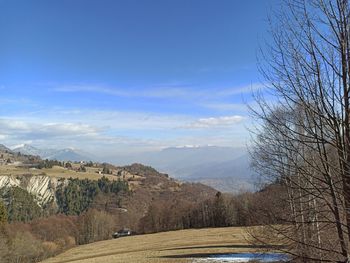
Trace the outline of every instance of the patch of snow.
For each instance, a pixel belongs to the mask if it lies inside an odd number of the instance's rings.
[[[251,261],[252,260],[256,260],[259,262],[275,262],[286,261],[290,260],[289,256],[285,254],[279,253],[268,253],[264,254],[252,253],[235,253],[233,254],[216,255],[214,254],[209,257],[197,259],[194,260],[193,263],[216,263],[235,262],[239,263],[238,262],[242,263]]]

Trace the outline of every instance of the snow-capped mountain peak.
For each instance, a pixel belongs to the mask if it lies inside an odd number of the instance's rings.
[[[84,160],[85,161],[92,160],[92,158],[81,153],[73,148],[57,149],[41,149],[31,145],[25,144],[21,145],[19,145],[13,148],[12,150],[16,152],[20,152],[24,154],[33,155],[41,157],[43,159],[47,159],[65,161],[80,161]]]

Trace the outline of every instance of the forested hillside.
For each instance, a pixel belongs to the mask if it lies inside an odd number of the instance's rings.
[[[105,163],[65,162],[42,160],[37,157],[20,155],[4,147],[0,150],[5,161],[0,166],[0,219],[1,223],[0,254],[4,262],[34,262],[53,255],[73,246],[110,238],[115,231],[124,228],[130,228],[135,233],[148,233],[179,229],[253,224],[252,217],[248,216],[254,196],[250,194],[244,194],[236,196],[224,195],[212,188],[198,183],[185,183],[174,180],[169,175],[160,173],[151,167],[137,164],[122,167],[118,167]]]

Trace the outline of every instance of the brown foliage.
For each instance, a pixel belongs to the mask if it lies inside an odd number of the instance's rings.
[[[35,221],[30,224],[32,232],[42,240],[47,241],[52,241],[54,242],[58,240],[63,239],[70,236],[75,238],[77,235],[76,222],[77,218],[73,217],[61,215],[51,216],[47,218],[43,218]]]
[[[106,212],[100,211],[94,209],[90,209],[79,217],[78,222],[78,229],[79,233],[77,238],[78,244],[85,244],[111,238],[111,234],[115,231],[115,222],[112,216]]]
[[[216,227],[237,226],[244,226],[261,224],[262,222],[257,219],[258,208],[266,203],[267,210],[270,214],[279,208],[272,206],[273,203],[268,201],[273,197],[271,189],[258,193],[245,193],[238,195],[221,194],[220,191],[214,196],[206,200],[194,202],[175,199],[165,201],[161,200],[154,200],[148,209],[145,215],[140,219],[139,228],[139,232],[147,233],[192,228]],[[277,219],[270,217],[266,217],[264,222],[273,223]]]

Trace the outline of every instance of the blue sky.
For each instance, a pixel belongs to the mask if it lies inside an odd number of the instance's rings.
[[[38,146],[59,147],[73,147],[95,152],[114,151],[124,152],[141,151],[179,145],[204,145],[241,146],[246,144],[249,137],[246,128],[249,121],[245,103],[252,103],[251,91],[262,86],[256,63],[256,54],[259,46],[268,36],[267,16],[270,9],[278,6],[279,0],[130,0],[126,1],[112,0],[41,0],[0,0],[0,126],[0,141],[9,145],[28,143]]]

